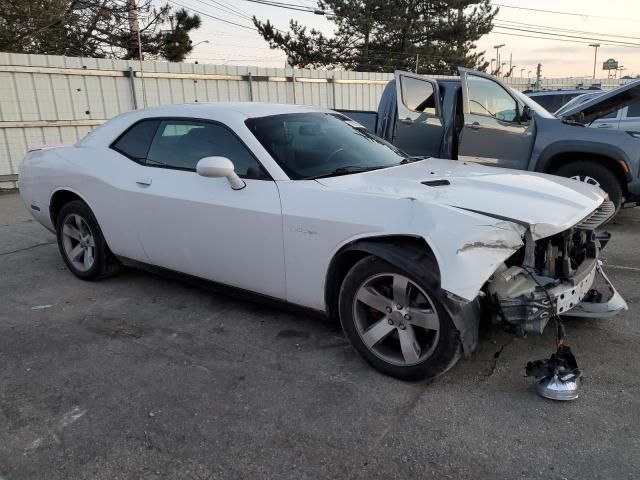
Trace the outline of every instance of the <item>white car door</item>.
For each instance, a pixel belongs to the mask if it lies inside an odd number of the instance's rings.
[[[144,161],[144,175],[135,179],[137,189],[132,207],[136,209],[138,235],[146,254],[154,265],[275,297],[284,298],[284,269],[281,204],[277,186],[250,151],[231,130],[220,124],[203,120],[161,119]],[[234,164],[236,172],[247,184],[242,190],[233,190],[226,178],[205,178],[194,172],[199,159],[209,156],[221,156],[229,158]]]
[[[626,109],[626,106],[625,108],[617,110],[606,115],[593,121],[588,127],[594,128],[605,129],[617,129],[619,128],[622,111]]]
[[[622,116],[618,128],[621,130],[627,131],[640,132],[640,101],[638,101],[622,109]]]

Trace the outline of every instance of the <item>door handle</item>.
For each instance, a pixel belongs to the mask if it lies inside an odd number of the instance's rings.
[[[601,124],[596,127],[598,128],[612,128],[612,125],[610,124]]]
[[[472,122],[474,123],[468,124],[465,126],[473,130],[480,130],[482,127],[479,122]]]
[[[150,186],[152,183],[152,179],[150,178],[142,178],[137,180],[136,179],[136,184],[138,184],[140,186]]]
[[[398,120],[401,122],[401,123],[409,125],[413,124],[415,122],[410,118],[409,117],[402,119],[402,118]]]

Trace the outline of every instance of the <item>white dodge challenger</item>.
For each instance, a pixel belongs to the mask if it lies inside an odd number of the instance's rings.
[[[477,342],[480,312],[488,312],[520,333],[539,331],[558,314],[608,317],[627,307],[612,285],[604,296],[591,287],[601,268],[597,253],[608,237],[595,231],[615,210],[601,189],[569,179],[430,158],[412,158],[334,111],[299,106],[247,103],[171,105],[127,113],[107,122],[73,146],[47,146],[32,149],[22,162],[19,181],[22,198],[37,221],[56,234],[61,255],[69,270],[83,280],[97,280],[124,264],[177,272],[321,312],[340,320],[347,338],[367,362],[386,374],[405,379],[431,378],[446,371],[463,354],[471,354]]]

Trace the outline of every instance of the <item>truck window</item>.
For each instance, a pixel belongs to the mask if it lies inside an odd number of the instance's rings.
[[[405,76],[401,76],[401,84],[402,102],[411,111],[435,115],[437,114],[434,90],[432,84],[427,81]]]
[[[497,83],[491,80],[473,75],[469,75],[467,78],[469,103],[469,112],[472,114],[490,116],[502,121],[511,122],[516,121],[517,115],[517,104],[513,97]]]

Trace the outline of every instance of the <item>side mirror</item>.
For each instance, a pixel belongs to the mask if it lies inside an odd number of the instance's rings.
[[[531,109],[528,105],[525,105],[522,110],[522,112],[520,120],[522,122],[526,122],[530,121],[533,117],[533,115]]]
[[[237,190],[243,189],[246,185],[244,181],[238,177],[234,170],[234,166],[231,160],[225,157],[205,157],[198,161],[196,167],[196,171],[200,176],[214,178],[226,177],[230,184],[232,189]]]

